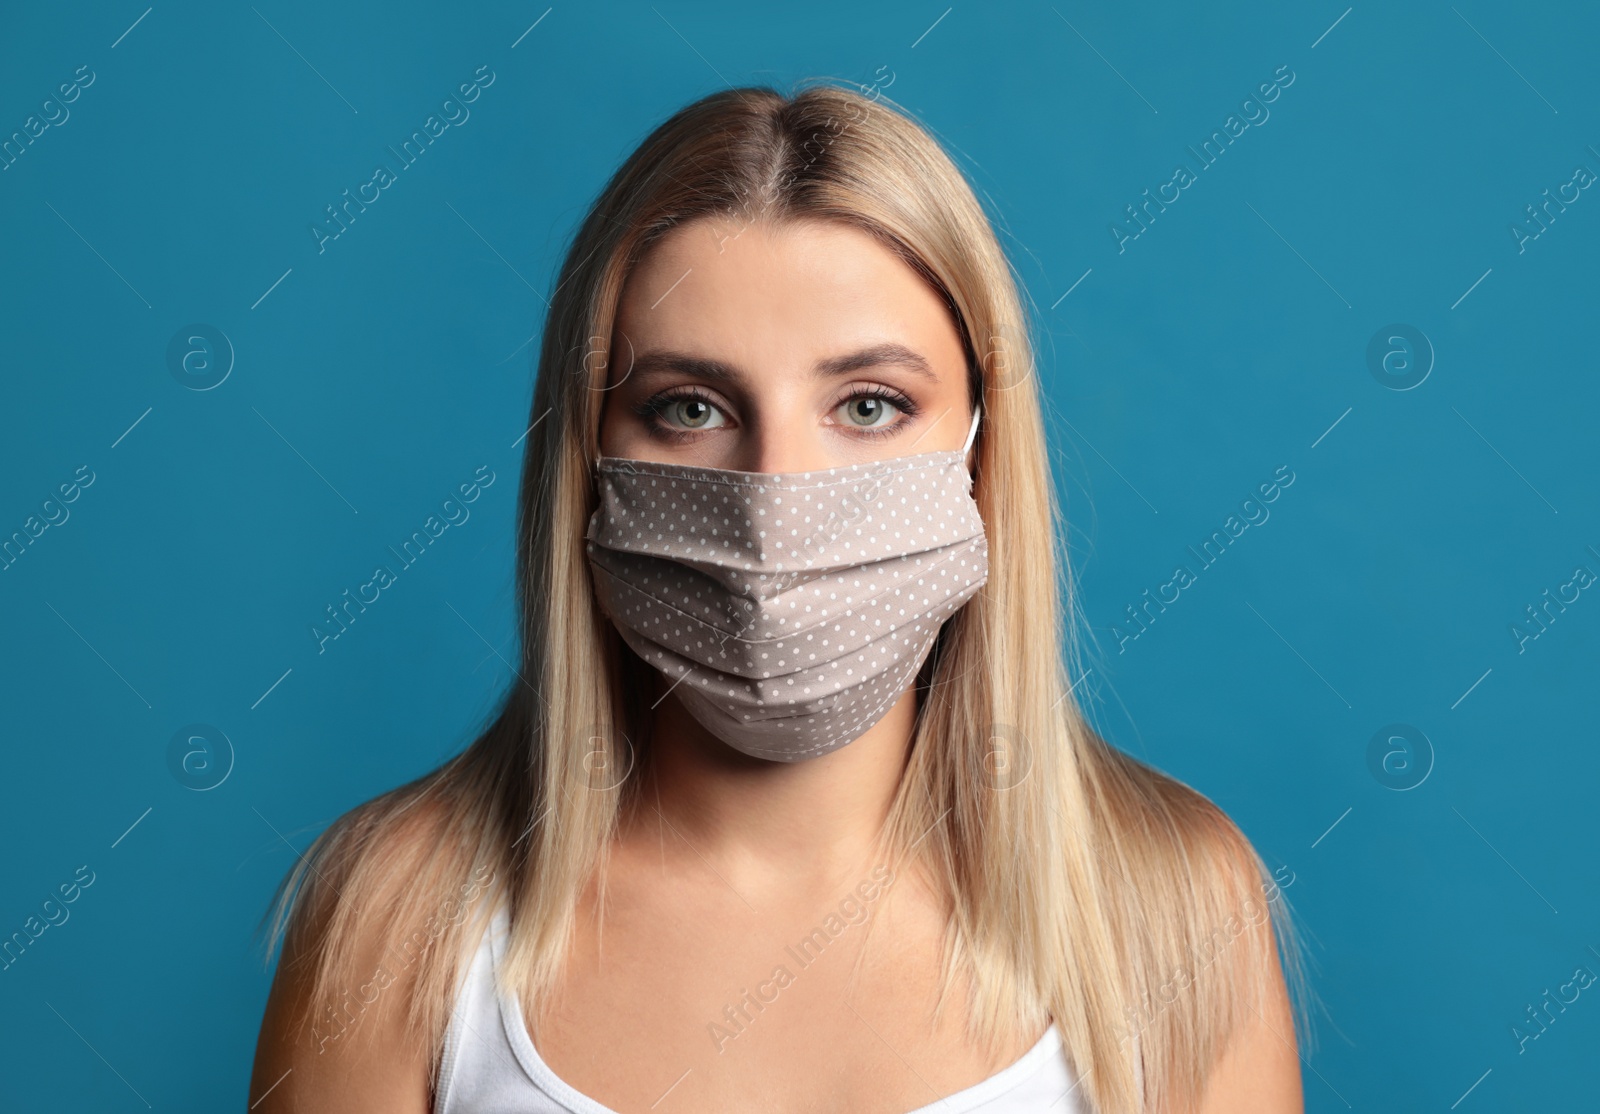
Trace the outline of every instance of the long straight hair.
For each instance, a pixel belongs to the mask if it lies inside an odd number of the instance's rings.
[[[948,899],[943,985],[968,987],[968,1034],[984,1045],[1055,1022],[1080,1080],[1083,1102],[1101,1114],[1181,1110],[1194,1103],[1231,1033],[1262,1008],[1274,956],[1300,988],[1299,954],[1282,889],[1238,828],[1202,794],[1109,745],[1088,723],[1071,695],[1083,655],[1024,307],[1010,265],[972,188],[933,135],[888,101],[822,81],[788,94],[761,86],[720,91],[684,107],[652,132],[616,172],[591,208],[565,257],[543,332],[518,504],[519,668],[492,723],[458,757],[338,817],[285,877],[273,902],[271,934],[314,973],[313,1010],[301,1020],[316,1031],[349,1018],[348,990],[370,976],[354,967],[358,940],[380,942],[387,963],[407,967],[406,1027],[441,1048],[465,943],[483,926],[486,902],[464,915],[476,879],[493,878],[510,906],[511,934],[500,978],[528,1004],[544,1002],[562,969],[583,888],[604,872],[608,845],[649,761],[650,710],[641,701],[655,679],[598,609],[582,539],[597,498],[590,469],[611,361],[614,313],[628,272],[659,237],[693,219],[841,222],[876,237],[944,298],[967,351],[972,387],[983,408],[973,490],[989,539],[989,581],[943,628],[917,683],[921,694],[911,750],[882,841],[934,881]]]

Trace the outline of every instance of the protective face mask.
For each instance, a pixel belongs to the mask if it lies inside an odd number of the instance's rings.
[[[915,679],[942,625],[988,580],[987,541],[965,462],[980,421],[976,411],[964,447],[809,472],[762,473],[604,457],[595,460],[600,499],[585,534],[598,601],[629,647],[673,682],[670,688],[696,720],[730,747],[765,760],[794,761],[821,755],[852,742],[881,719]]]

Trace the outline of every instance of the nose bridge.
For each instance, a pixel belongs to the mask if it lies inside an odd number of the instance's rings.
[[[810,418],[810,407],[803,383],[797,380],[765,391],[755,392],[750,400],[750,419],[744,431],[739,453],[741,462],[738,467],[746,471],[768,473],[811,472],[831,467],[839,463],[829,458],[830,447],[825,429]]]
[[[832,467],[838,462],[828,459],[821,429],[809,428],[803,423],[791,423],[786,426],[769,426],[752,433],[747,451],[750,463],[744,466],[747,471],[766,473],[795,473],[812,472]]]

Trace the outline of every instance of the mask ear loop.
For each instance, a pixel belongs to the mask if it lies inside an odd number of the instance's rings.
[[[962,449],[963,460],[967,463],[970,471],[970,463],[967,458],[974,443],[979,426],[982,409],[981,404],[975,407],[969,431]]]

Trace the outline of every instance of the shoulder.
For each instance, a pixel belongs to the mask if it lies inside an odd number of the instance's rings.
[[[1113,748],[1096,791],[1106,816],[1110,860],[1120,864],[1116,913],[1122,923],[1128,984],[1127,1023],[1140,1040],[1150,1092],[1158,1103],[1193,1114],[1297,1114],[1302,1108],[1298,1045],[1284,959],[1298,982],[1300,975],[1296,939],[1283,890],[1294,880],[1291,871],[1270,871],[1245,833],[1213,800],[1180,781]]]
[[[1127,879],[1133,884],[1175,886],[1168,899],[1188,904],[1191,913],[1238,912],[1275,896],[1273,876],[1242,829],[1209,797],[1185,783],[1097,738],[1097,748],[1105,760],[1091,764],[1093,796],[1106,840],[1137,877]]]
[[[1299,1050],[1293,1007],[1280,956],[1293,937],[1276,876],[1267,874],[1257,853],[1244,834],[1230,823],[1229,830],[1207,840],[1207,850],[1217,860],[1222,898],[1228,902],[1229,917],[1221,924],[1228,943],[1243,942],[1224,956],[1219,974],[1243,990],[1220,1027],[1195,1114],[1299,1114],[1304,1109]]]
[[[282,931],[283,947],[262,1020],[250,1090],[254,1114],[382,1111],[397,1114],[427,1114],[436,1038],[430,1027],[438,1011],[426,1008],[454,969],[440,962],[438,921],[424,912],[442,881],[428,866],[449,834],[445,813],[423,795],[397,791],[369,801],[339,817],[298,862],[280,890],[274,929]]]

